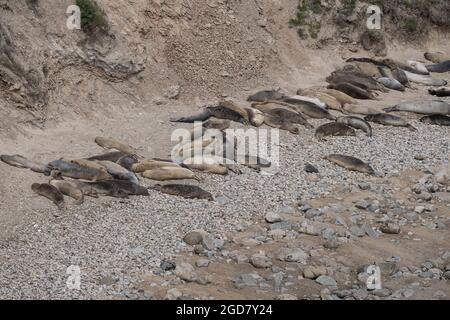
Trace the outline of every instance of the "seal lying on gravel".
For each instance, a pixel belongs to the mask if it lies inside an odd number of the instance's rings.
[[[264,91],[260,91],[255,94],[248,97],[246,101],[257,102],[263,102],[271,100],[281,100],[287,97],[283,94],[277,91],[271,90],[266,90]]]
[[[342,123],[353,128],[358,129],[359,129],[365,132],[368,137],[372,137],[372,128],[371,126],[368,122],[361,118],[354,116],[349,116],[345,117],[340,117],[336,120],[338,123]]]
[[[406,90],[405,86],[401,84],[398,80],[389,78],[387,77],[381,77],[383,78],[378,78],[377,81],[384,85],[386,87],[393,90],[402,91],[402,92]]]
[[[105,180],[103,181],[89,182],[85,182],[86,185],[96,190],[99,195],[103,195],[108,196],[120,198],[125,198],[130,195],[143,196],[148,196],[149,194],[146,188],[132,182],[123,180]]]
[[[325,157],[323,159],[327,160],[336,164],[346,169],[363,173],[366,173],[371,175],[375,173],[372,167],[368,164],[357,158],[350,156],[336,154],[332,154]]]
[[[178,167],[162,167],[157,169],[149,170],[145,171],[142,175],[144,177],[153,180],[161,181],[174,180],[194,179],[200,181],[201,179],[197,176],[190,170],[184,168]]]
[[[276,108],[268,111],[267,114],[268,114],[274,117],[278,117],[282,119],[287,122],[291,122],[291,123],[303,125],[308,128],[313,128],[313,127],[300,113],[282,108]]]
[[[61,160],[56,160],[48,164],[48,165],[51,170],[55,170],[59,172],[62,176],[77,179],[91,180],[95,181],[111,179],[112,178],[108,173],[103,170],[99,170],[87,167],[82,166],[78,164]]]
[[[407,71],[404,71],[409,81],[421,84],[432,86],[443,86],[447,85],[447,81],[442,79],[435,78],[431,76],[427,75],[422,75],[411,73]]]
[[[70,197],[76,200],[76,204],[81,205],[84,201],[84,195],[82,189],[77,186],[76,184],[69,181],[63,180],[50,180],[49,184],[57,188],[62,194]]]
[[[138,160],[136,156],[132,155],[126,155],[118,159],[116,162],[116,163],[128,170],[131,170],[132,165],[138,162]]]
[[[351,97],[343,92],[333,89],[326,89],[325,92],[327,94],[334,97],[343,107],[346,104],[353,104],[357,102]]]
[[[217,163],[207,163],[203,162],[199,163],[195,161],[195,158],[189,158],[191,159],[186,159],[184,160],[182,165],[186,168],[192,170],[214,174],[225,175],[229,174],[228,173],[228,169],[227,167]]]
[[[165,161],[163,161],[150,159],[148,160],[144,160],[135,164],[132,165],[132,171],[138,173],[142,173],[148,170],[159,169],[157,168],[166,167],[180,167],[180,165],[176,163]]]
[[[404,102],[392,107],[382,109],[387,112],[400,111],[411,112],[421,114],[444,114],[442,115],[450,114],[450,104],[443,101],[411,101],[407,102]]]
[[[45,197],[53,202],[59,209],[63,209],[64,205],[64,197],[62,193],[55,187],[49,184],[43,184],[33,183],[31,187],[32,190],[39,195]]]
[[[430,95],[433,95],[439,97],[446,97],[450,96],[450,90],[448,89],[442,88],[438,90],[430,89],[428,91]]]
[[[326,81],[331,84],[348,83],[363,89],[367,91],[376,90],[384,92],[388,91],[379,83],[372,78],[367,77],[363,75],[359,75],[351,73],[343,73],[333,72],[330,76],[326,78]]]
[[[378,110],[374,110],[374,109],[367,106],[366,106],[350,104],[348,105],[343,106],[343,113],[346,114],[357,114],[366,115],[375,114],[379,112]]]
[[[109,161],[116,162],[121,158],[126,155],[125,153],[118,151],[112,151],[114,152],[110,152],[103,154],[94,156],[87,158],[86,159],[86,160],[95,161]]]
[[[334,83],[327,86],[328,89],[334,89],[343,92],[348,95],[356,99],[370,100],[377,100],[377,98],[370,92],[361,88],[356,86],[349,83],[340,83],[334,84]]]
[[[445,61],[450,60],[450,56],[440,52],[426,52],[424,55],[425,59],[437,64]]]
[[[450,70],[450,60],[435,64],[426,66],[426,69],[431,72],[440,73],[449,72]]]
[[[250,124],[256,127],[260,127],[264,122],[265,118],[264,113],[257,109],[253,108],[247,108],[248,117],[249,117]]]
[[[172,184],[160,185],[158,184],[150,188],[161,192],[166,194],[178,196],[189,199],[204,199],[212,201],[214,196],[210,193],[197,186],[190,185],[176,184]]]
[[[299,134],[299,128],[293,123],[284,119],[283,117],[268,115],[268,113],[265,117],[265,121],[264,123],[271,127],[279,129],[288,131],[293,134]]]
[[[229,128],[231,123],[229,120],[215,119],[210,119],[202,123],[202,127],[205,129],[216,129],[222,131],[223,131]]]
[[[327,109],[327,104],[315,97],[311,97],[299,95],[294,95],[296,96],[291,96],[287,98],[284,99],[287,100],[292,100],[290,101],[297,100],[303,102],[312,103],[317,106],[324,109]]]
[[[421,118],[420,121],[424,123],[429,124],[444,126],[450,126],[450,117],[443,115],[439,115],[435,114],[437,115],[429,115]]]
[[[108,149],[115,149],[126,154],[139,156],[137,155],[139,155],[138,151],[134,148],[124,143],[109,137],[96,137],[95,140],[96,143],[103,148]]]
[[[229,101],[224,101],[226,102],[222,102],[217,106],[211,106],[206,108],[202,113],[194,115],[189,117],[171,118],[170,121],[173,122],[192,123],[198,121],[203,121],[207,120],[212,117],[214,117],[218,119],[229,120],[240,123],[247,124],[249,123],[248,115],[246,110],[240,107]]]
[[[311,118],[320,119],[326,119],[335,120],[335,117],[326,110],[312,103],[295,99],[287,98],[283,100],[287,104],[288,108],[290,108],[294,110]]]
[[[332,122],[319,126],[321,127],[318,127],[315,133],[315,137],[319,140],[323,140],[324,137],[329,136],[356,136],[356,133],[354,129],[350,127],[345,124],[337,122]]]
[[[426,67],[425,64],[417,61],[415,61],[409,60],[411,61],[407,61],[407,64],[414,69],[418,71],[422,74],[427,75],[429,74],[429,72]]]
[[[125,180],[133,182],[139,185],[139,181],[135,174],[133,173],[116,163],[111,161],[99,161],[98,163],[103,166],[110,175],[116,179],[121,180]]]
[[[33,171],[38,173],[42,173],[48,176],[50,175],[50,171],[51,171],[47,165],[42,164],[29,160],[24,157],[20,155],[1,155],[0,157],[1,161],[5,162],[6,164],[20,168],[27,168]]]
[[[412,131],[417,131],[417,129],[407,122],[407,121],[400,117],[388,114],[383,113],[379,113],[377,114],[368,115],[364,118],[367,122],[368,121],[388,126],[408,127],[407,128]]]

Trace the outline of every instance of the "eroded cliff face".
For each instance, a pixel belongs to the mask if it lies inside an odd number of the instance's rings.
[[[319,6],[321,10],[310,15],[311,21],[321,19],[321,28],[316,39],[301,40],[295,28],[289,28],[289,20],[296,16],[299,0],[243,0],[96,0],[108,20],[109,31],[91,34],[78,30],[68,30],[66,9],[76,0],[0,0],[0,134],[13,135],[29,124],[43,127],[50,122],[82,117],[111,116],[117,106],[122,110],[167,104],[170,98],[176,98],[187,103],[241,94],[259,88],[292,85],[332,68],[332,58],[350,49],[354,52],[360,50],[367,2],[357,2],[351,12],[342,11],[348,1],[299,1],[311,5]],[[420,19],[445,27],[449,20],[442,20],[442,12],[448,11],[448,3],[441,0],[439,10],[432,6],[423,17],[418,6],[407,13],[413,16],[418,9]],[[383,9],[388,18],[386,44],[380,53],[385,54],[395,37],[395,9],[388,5]],[[432,27],[432,35],[443,32]],[[366,50],[372,50],[370,40]]]

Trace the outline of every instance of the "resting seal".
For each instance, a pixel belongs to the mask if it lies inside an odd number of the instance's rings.
[[[368,121],[388,126],[392,126],[405,127],[412,131],[417,131],[417,129],[415,128],[410,124],[402,118],[397,116],[392,115],[383,113],[377,113],[379,114],[368,115],[364,118],[367,122]]]
[[[212,194],[208,192],[197,186],[191,185],[176,184],[172,184],[160,185],[158,184],[150,188],[161,192],[166,194],[178,196],[189,199],[200,199],[213,200]]]
[[[341,117],[336,120],[337,122],[342,123],[353,128],[358,129],[359,129],[365,132],[368,137],[372,137],[372,128],[371,126],[368,122],[361,118],[354,116],[349,116],[345,117]]]
[[[332,122],[330,123],[324,124],[317,128],[315,135],[316,139],[321,140],[323,140],[324,137],[329,136],[356,136],[356,133],[354,129],[350,127],[343,123],[337,122]]]
[[[426,69],[430,72],[440,73],[449,72],[450,70],[450,60],[448,60],[437,64],[429,65],[426,66]]]
[[[324,157],[324,159],[334,163],[346,169],[363,173],[366,173],[371,175],[375,173],[372,167],[368,164],[357,158],[350,156],[335,154],[334,154]]]
[[[423,117],[419,120],[422,122],[426,124],[438,125],[443,126],[450,126],[450,117],[443,115],[430,115]]]
[[[408,102],[404,102],[392,107],[382,109],[387,112],[402,111],[415,113],[422,114],[441,114],[443,115],[450,114],[450,104],[443,101],[410,101]]]
[[[62,193],[55,187],[49,184],[43,184],[33,183],[31,187],[32,190],[39,195],[45,197],[53,202],[59,209],[63,209],[64,205],[64,197]]]

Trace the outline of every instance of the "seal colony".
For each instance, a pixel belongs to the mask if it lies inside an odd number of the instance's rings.
[[[212,149],[220,142],[226,145],[232,138],[226,134],[232,122],[245,126],[259,127],[264,125],[298,135],[302,133],[300,127],[310,132],[314,143],[324,143],[336,136],[359,138],[364,135],[370,139],[377,131],[377,127],[370,125],[403,127],[414,133],[417,129],[395,112],[406,112],[419,115],[419,121],[427,125],[450,126],[450,104],[444,101],[424,98],[416,101],[399,101],[396,105],[383,108],[384,113],[367,107],[364,101],[371,100],[381,101],[380,94],[393,90],[404,92],[414,87],[410,84],[432,86],[427,91],[431,96],[446,97],[450,95],[449,88],[433,88],[447,86],[447,81],[433,77],[432,72],[442,73],[449,72],[450,61],[446,54],[427,52],[423,56],[433,64],[414,61],[401,62],[390,59],[377,59],[356,57],[348,59],[346,65],[334,71],[325,79],[326,85],[299,89],[292,95],[274,90],[263,90],[249,96],[245,106],[230,100],[224,100],[212,105],[205,106],[203,111],[195,115],[173,118],[169,121],[187,123],[202,122],[200,135],[194,130],[190,131],[191,145],[180,145],[172,151],[172,159],[146,158],[137,148],[111,137],[97,137],[93,139],[106,153],[81,158],[60,158],[46,163],[40,163],[20,155],[1,155],[0,160],[6,164],[23,169],[28,169],[47,178],[47,183],[33,183],[30,190],[50,200],[62,211],[65,207],[65,197],[72,198],[75,205],[80,205],[89,197],[106,196],[120,198],[132,196],[150,196],[149,190],[190,199],[214,201],[214,196],[199,186],[180,182],[188,180],[202,182],[197,172],[222,176],[232,173],[241,174],[240,164],[259,171],[271,167],[271,160],[236,153],[236,149],[197,159],[193,145],[200,145],[201,151]],[[352,171],[372,175],[377,172],[369,163],[352,155],[331,154],[321,157],[330,163]],[[310,123],[309,119],[321,119],[329,121],[316,128]],[[155,181],[154,185],[147,187],[142,185],[143,178]],[[222,133],[222,138],[206,135],[210,131]],[[235,161],[240,156],[244,162]]]

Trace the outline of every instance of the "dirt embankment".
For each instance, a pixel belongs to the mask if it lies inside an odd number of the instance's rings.
[[[76,1],[36,0],[0,1],[0,135],[12,137],[19,132],[26,133],[27,126],[49,127],[54,122],[83,118],[91,119],[103,114],[113,114],[118,111],[166,104],[169,97],[175,97],[187,102],[199,104],[215,98],[246,95],[246,90],[267,87],[281,87],[288,90],[316,81],[338,63],[339,57],[365,48],[383,54],[403,51],[397,41],[409,34],[421,35],[408,37],[415,40],[413,45],[428,49],[442,49],[448,25],[449,4],[445,1],[435,1],[431,4],[420,1],[410,6],[402,5],[394,6],[393,0],[382,4],[384,16],[382,36],[364,35],[367,3],[362,1],[235,1],[136,0],[132,6],[125,0],[107,0],[97,1],[108,25],[107,32],[88,34],[79,30],[69,30],[66,25],[68,7]],[[300,29],[306,34],[305,40],[297,34]],[[293,25],[291,19],[298,20]]]

